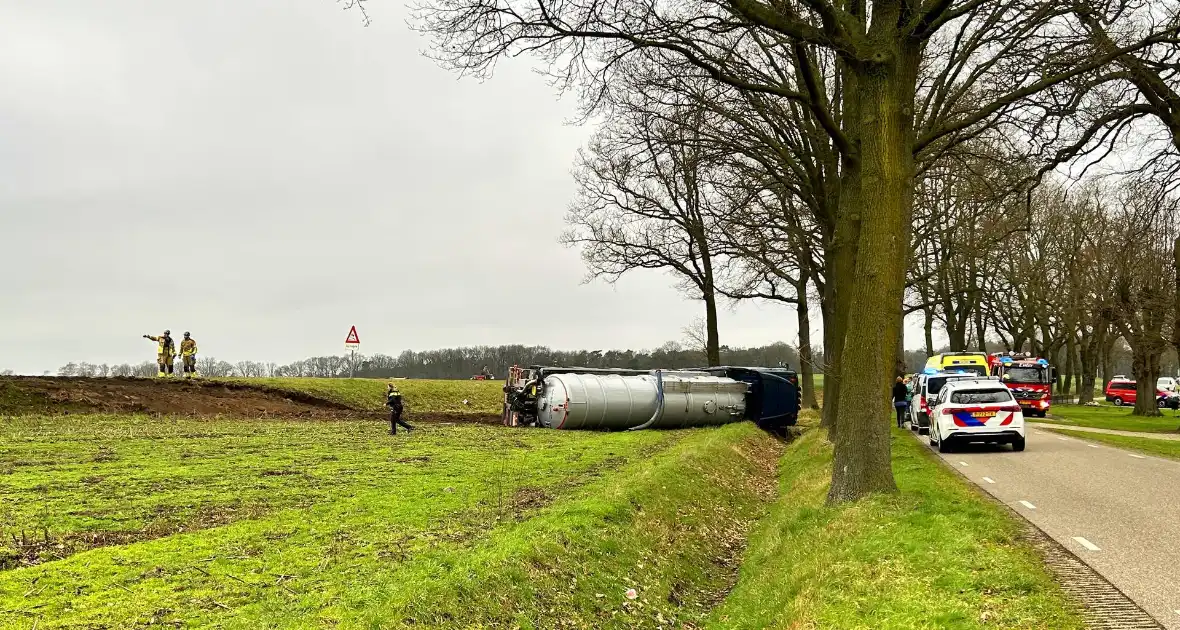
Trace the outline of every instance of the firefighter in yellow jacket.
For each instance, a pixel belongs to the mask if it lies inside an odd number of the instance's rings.
[[[159,370],[158,377],[164,377],[173,374],[173,363],[176,352],[174,341],[170,336],[170,330],[165,330],[162,336],[143,335],[143,337],[149,339],[158,343],[158,348],[157,361]]]
[[[196,357],[198,350],[195,340],[191,338],[190,332],[186,331],[183,335],[184,337],[180,345],[180,353],[182,360],[182,367],[184,378],[192,378],[196,376]]]

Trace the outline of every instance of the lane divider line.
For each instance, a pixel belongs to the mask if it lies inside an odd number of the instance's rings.
[[[1069,438],[1061,437],[1057,437],[1058,440],[1065,441],[1069,441]]]
[[[1029,509],[1037,509],[1034,505],[1029,502],[1025,500],[1018,501],[1025,507]]]
[[[959,464],[964,467],[968,467],[968,463],[963,461],[960,461]]]
[[[1135,454],[1129,454],[1130,457],[1141,459],[1146,459],[1146,457],[1141,455]]]
[[[990,484],[995,484],[996,482],[992,479],[989,477],[984,476],[986,477],[981,478],[986,482]]]
[[[1100,551],[1100,548],[1095,545],[1089,541],[1082,537],[1073,537],[1073,541],[1074,540],[1087,549],[1091,551]]]
[[[1101,448],[1097,445],[1091,444],[1086,445],[1092,448]]]

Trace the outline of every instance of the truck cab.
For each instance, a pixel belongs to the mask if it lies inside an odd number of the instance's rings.
[[[1044,418],[1051,405],[1052,385],[1057,374],[1046,359],[1034,356],[1028,353],[1018,354],[1010,353],[994,353],[988,356],[989,365],[993,375],[999,376],[1001,381],[1012,391],[1024,414]]]
[[[926,363],[926,368],[938,371],[953,372],[964,372],[983,377],[991,375],[988,362],[988,355],[983,352],[950,352],[938,354],[929,357]]]

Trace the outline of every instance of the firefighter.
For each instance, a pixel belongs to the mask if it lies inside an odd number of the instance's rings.
[[[180,345],[180,354],[182,358],[182,367],[184,378],[188,379],[196,376],[196,356],[198,349],[195,341],[191,337],[191,333],[187,331],[183,333],[183,339]]]
[[[157,363],[158,363],[158,377],[170,376],[174,372],[173,367],[173,363],[176,352],[174,341],[170,336],[170,330],[165,330],[162,336],[143,335],[143,337],[149,339],[158,343]]]
[[[402,426],[409,432],[415,429],[401,418],[404,408],[403,400],[401,392],[390,382],[387,387],[386,404],[390,409],[391,434],[396,436],[398,424]]]

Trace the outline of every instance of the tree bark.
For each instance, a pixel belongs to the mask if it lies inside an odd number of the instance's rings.
[[[706,348],[707,362],[710,367],[721,365],[720,356],[720,352],[718,318],[716,300],[716,294],[710,290],[704,292],[703,296],[706,308],[706,325],[707,333]]]
[[[857,205],[860,198],[860,180],[858,168],[854,165],[848,164],[842,176],[844,183],[840,195],[838,216],[831,243],[825,252],[825,265],[828,271],[826,285],[829,295],[830,310],[825,318],[825,360],[823,405],[821,425],[829,429],[829,439],[836,425],[839,408],[844,346],[857,260],[857,245],[860,234],[860,209]]]
[[[1159,376],[1160,352],[1152,350],[1146,342],[1140,340],[1132,345],[1132,368],[1134,377],[1137,382],[1137,396],[1132,415],[1153,417],[1161,415],[1156,400],[1156,382]]]
[[[927,356],[932,356],[936,353],[934,352],[933,333],[933,315],[932,310],[928,307],[924,309],[924,341],[925,343]]]
[[[897,491],[891,465],[891,425],[887,403],[896,356],[896,339],[900,333],[898,312],[903,300],[913,201],[913,113],[920,45],[896,34],[901,15],[901,2],[883,2],[875,6],[870,38],[877,40],[876,63],[858,67],[856,86],[859,109],[857,134],[861,142],[860,169],[862,192],[860,196],[861,222],[847,328],[841,362],[840,403],[837,413],[829,504],[858,500],[873,493]]]
[[[801,402],[803,407],[809,409],[816,409],[817,403],[814,388],[814,370],[810,336],[810,319],[808,311],[808,302],[806,296],[806,284],[804,284],[804,290],[799,293],[799,302],[797,306],[797,318],[799,329],[799,346],[801,393]]]
[[[1075,341],[1074,337],[1071,333],[1067,338],[1066,343],[1066,360],[1064,374],[1064,380],[1062,388],[1062,395],[1071,396],[1073,380],[1075,373]]]

